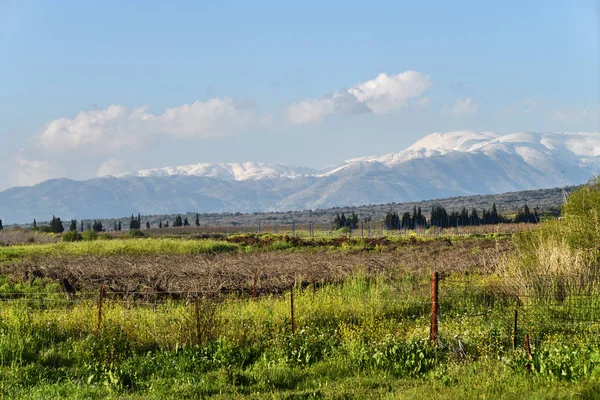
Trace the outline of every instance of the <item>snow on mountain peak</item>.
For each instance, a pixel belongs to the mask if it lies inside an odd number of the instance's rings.
[[[577,133],[571,132],[555,133],[522,132],[503,135],[493,132],[454,131],[450,132],[429,134],[403,151],[379,156],[364,157],[347,160],[348,164],[358,162],[379,162],[389,166],[394,166],[413,159],[440,156],[453,152],[468,153],[482,153],[488,155],[502,152],[512,155],[519,155],[526,161],[533,163],[544,153],[548,156],[552,154],[559,155],[563,158],[578,159],[585,162],[592,158],[600,156],[600,133]],[[532,157],[533,153],[537,153],[536,157]]]
[[[168,176],[173,175],[196,176],[202,176],[219,179],[240,181],[253,179],[294,178],[303,176],[312,175],[315,171],[309,168],[299,167],[295,167],[284,164],[271,164],[252,162],[247,162],[243,163],[203,163],[169,167],[148,169],[140,170],[117,175],[117,177],[129,176],[146,177]]]
[[[308,168],[291,166],[284,164],[271,164],[254,162],[238,163],[204,163],[172,167],[148,169],[117,175],[117,177],[127,176],[148,177],[177,175],[198,176],[237,181],[280,178],[321,177],[342,174],[351,174],[364,168],[379,169],[393,168],[414,159],[420,159],[443,156],[450,153],[464,153],[485,155],[499,162],[518,162],[540,171],[544,170],[548,171],[556,169],[555,165],[558,160],[574,167],[590,164],[600,166],[600,133],[551,133],[521,132],[504,135],[493,132],[453,131],[431,133],[402,151],[384,155],[350,159],[341,164],[320,171]]]

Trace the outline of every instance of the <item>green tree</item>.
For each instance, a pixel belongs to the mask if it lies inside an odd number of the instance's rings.
[[[3,226],[1,218],[0,221],[0,231],[3,230]]]
[[[183,226],[183,222],[181,216],[177,215],[173,224],[174,227],[179,227]]]
[[[102,221],[98,221],[94,220],[94,222],[92,226],[92,230],[96,232],[102,232],[103,230],[103,226],[101,222]]]
[[[199,214],[197,213],[196,212],[195,225],[198,226],[200,225],[199,218]]]
[[[150,222],[148,221],[146,221],[146,229],[150,229]]]
[[[129,230],[139,230],[140,228],[140,223],[138,219],[140,217],[136,218],[132,214],[130,218]]]
[[[162,229],[163,227],[162,221],[159,221],[159,229]]]
[[[122,230],[122,225],[120,220],[118,223],[118,228],[117,226],[119,232],[120,231]]]
[[[190,225],[187,217],[186,217],[183,222],[183,226],[188,226]]]
[[[54,233],[60,233],[64,232],[64,227],[60,218],[58,217],[53,216],[52,220],[50,224],[50,231]]]
[[[77,221],[73,219],[70,222],[69,232],[70,231],[76,231],[77,229]]]
[[[33,228],[35,231],[37,227],[37,223],[35,218],[34,217],[33,224]]]
[[[500,222],[499,220],[499,216],[497,211],[495,202],[493,202],[491,211],[490,212],[490,222],[494,224],[496,224]]]

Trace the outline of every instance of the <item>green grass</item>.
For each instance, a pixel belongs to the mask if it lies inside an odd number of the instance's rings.
[[[0,302],[0,396],[10,398],[196,398],[200,397],[229,398],[517,398],[596,397],[600,392],[600,327],[596,324],[581,325],[577,331],[567,332],[554,323],[555,329],[533,333],[533,359],[529,361],[522,348],[512,350],[512,328],[514,304],[499,298],[491,302],[484,276],[450,276],[440,284],[441,309],[439,346],[435,347],[428,342],[430,301],[427,276],[407,275],[402,280],[370,279],[359,272],[343,284],[295,290],[296,334],[291,334],[290,295],[252,299],[232,297],[218,303],[200,302],[200,343],[198,339],[193,302],[177,301],[132,305],[121,299],[105,299],[101,329],[97,331],[97,303],[91,300],[72,302],[64,300],[57,285],[38,281],[30,290],[30,294],[43,292],[48,301],[20,299],[12,302]],[[6,280],[0,282],[0,293],[25,292],[27,283],[15,285]],[[548,306],[533,303],[524,305],[532,312],[543,310]],[[465,357],[460,355],[455,335],[459,335],[466,351]],[[585,317],[600,320],[600,314]],[[532,372],[526,372],[530,361]]]
[[[274,235],[239,235],[240,243],[223,240],[210,239],[144,238],[119,237],[111,240],[88,240],[72,242],[63,241],[55,243],[33,244],[24,244],[5,246],[0,246],[0,264],[31,257],[74,256],[83,255],[109,256],[114,255],[172,255],[195,254],[209,254],[231,252],[238,252],[245,253],[258,251],[382,251],[396,248],[397,246],[409,247],[418,242],[430,242],[443,240],[460,241],[487,240],[502,240],[508,238],[495,236],[481,237],[431,238],[391,237],[380,244],[379,239],[359,238],[333,238],[312,240],[308,238],[300,239]],[[235,240],[236,236],[232,236],[230,240]],[[249,237],[248,243],[243,241]]]
[[[143,255],[153,255],[164,254],[168,255],[185,254],[206,254],[238,251],[240,246],[236,244],[213,240],[189,240],[167,239],[119,239],[117,240],[103,240],[72,242],[60,242],[52,244],[19,245],[0,247],[0,262],[28,257],[44,257],[60,255],[66,256],[89,255],[107,256],[120,254]]]

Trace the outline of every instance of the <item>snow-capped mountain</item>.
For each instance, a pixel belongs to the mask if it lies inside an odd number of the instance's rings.
[[[0,193],[0,215],[10,215],[12,220],[28,221],[33,218],[55,214],[65,218],[96,218],[127,215],[138,211],[144,214],[178,213],[187,211],[218,212],[280,211],[412,201],[463,195],[484,194],[581,184],[600,172],[600,133],[545,133],[525,132],[503,135],[492,132],[458,131],[428,135],[403,151],[380,156],[355,158],[323,170],[264,163],[208,163],[143,170],[78,182],[66,179],[50,180],[31,187],[12,188]]]
[[[248,179],[296,178],[302,176],[309,176],[315,174],[316,170],[303,167],[296,167],[283,164],[271,164],[251,162],[244,163],[203,163],[180,166],[148,169],[131,172],[115,175],[117,177],[131,176],[142,177],[153,177],[177,175],[190,176],[201,176],[219,179],[241,181]]]

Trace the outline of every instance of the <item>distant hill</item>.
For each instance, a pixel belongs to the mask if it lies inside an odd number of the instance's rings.
[[[426,216],[433,206],[441,205],[449,211],[455,210],[459,211],[465,206],[469,211],[474,207],[480,211],[484,208],[489,210],[495,201],[499,213],[512,215],[526,203],[531,209],[536,208],[543,214],[558,215],[562,204],[565,193],[569,193],[581,186],[571,186],[564,188],[558,188],[511,192],[493,195],[485,195],[465,196],[428,200],[416,202],[378,204],[353,207],[349,206],[324,209],[298,211],[253,213],[203,213],[199,214],[200,225],[213,227],[222,226],[237,226],[256,227],[260,221],[265,227],[276,223],[287,224],[294,222],[300,225],[309,223],[318,224],[330,224],[337,213],[344,213],[348,215],[354,212],[363,220],[369,217],[374,221],[382,221],[388,212],[393,211],[400,213],[412,212],[414,206],[421,207]],[[152,227],[157,227],[160,221],[169,221],[171,225],[177,215],[188,218],[190,224],[194,225],[196,213],[182,213],[176,214],[142,215],[142,230],[146,221],[150,222]],[[111,229],[116,221],[121,221],[124,229],[128,228],[129,217],[99,219],[107,229]]]
[[[238,212],[242,213],[318,209],[346,206],[357,207],[370,204],[407,203],[420,202],[427,208],[425,199],[492,194],[582,184],[600,171],[600,133],[542,133],[526,132],[504,135],[491,132],[461,132],[430,134],[403,151],[382,156],[352,159],[334,167],[318,170],[279,164],[247,163],[229,164],[221,163],[192,165],[144,170],[81,181],[62,179],[50,180],[31,187],[16,187],[0,192],[0,216],[8,217],[8,222],[26,223],[34,219],[45,219],[54,214],[64,219],[110,218],[139,212],[145,215],[171,214],[185,211],[207,213]]]

